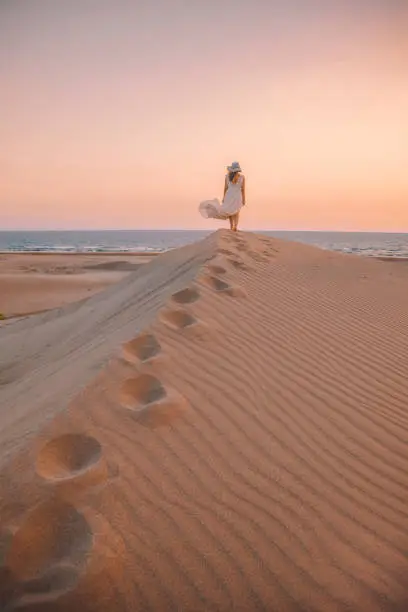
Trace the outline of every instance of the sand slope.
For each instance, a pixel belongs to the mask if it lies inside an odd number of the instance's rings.
[[[82,302],[0,328],[0,519],[0,593],[6,610],[273,610],[280,611],[408,610],[408,415],[407,411],[408,331],[408,294],[404,277],[394,275],[389,264],[246,234],[219,231],[198,244],[164,254],[111,288]]]

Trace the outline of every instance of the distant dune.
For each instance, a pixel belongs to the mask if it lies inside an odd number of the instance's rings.
[[[406,273],[388,263],[249,234],[218,231],[199,243],[165,253],[90,298],[0,327],[0,609],[46,611],[238,611],[315,612],[408,610],[408,297]]]
[[[27,253],[2,253],[0,257],[0,313],[7,318],[40,312],[65,305],[88,297],[115,283],[151,259],[151,255],[102,253],[93,254]]]

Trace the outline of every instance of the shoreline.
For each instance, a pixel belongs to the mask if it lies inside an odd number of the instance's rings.
[[[156,257],[168,252],[183,247],[174,247],[161,251],[143,251],[139,252],[125,251],[77,251],[73,252],[67,251],[0,251],[0,257],[5,256],[16,256],[20,257],[25,256],[54,257],[60,256],[69,257],[139,257],[144,258],[149,257]],[[408,261],[408,256],[401,256],[367,255],[360,253],[352,253],[335,250],[325,249],[318,247],[323,251],[334,253],[356,256],[366,259],[371,260],[404,262]]]
[[[27,255],[50,256],[102,256],[114,256],[147,257],[156,256],[168,252],[166,251],[142,251],[138,252],[126,251],[77,251],[73,252],[67,251],[0,251],[0,256],[6,255],[19,256]]]

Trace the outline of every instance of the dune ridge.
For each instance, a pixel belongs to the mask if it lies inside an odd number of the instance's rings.
[[[199,243],[161,255],[114,286],[79,303],[18,321],[0,329],[0,602],[5,610],[265,610],[290,611],[389,610],[400,612],[408,608],[408,438],[407,393],[408,341],[406,280],[384,263],[245,233],[234,234],[220,230]]]

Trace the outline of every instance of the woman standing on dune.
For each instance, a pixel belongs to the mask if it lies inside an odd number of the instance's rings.
[[[225,178],[224,193],[223,199],[221,205],[218,199],[201,202],[199,209],[202,216],[206,218],[223,219],[229,219],[231,231],[237,231],[239,218],[240,210],[245,204],[245,178],[242,173],[240,166],[238,162],[234,162],[227,167],[228,173]]]

